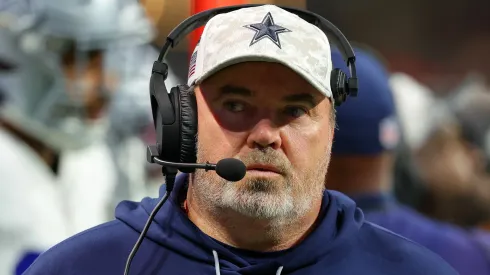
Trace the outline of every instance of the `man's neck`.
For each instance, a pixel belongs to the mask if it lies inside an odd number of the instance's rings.
[[[187,193],[186,207],[189,218],[200,230],[209,236],[221,242],[237,248],[254,251],[267,252],[284,250],[292,247],[302,241],[310,232],[314,230],[322,202],[321,200],[314,202],[310,211],[300,219],[293,221],[284,221],[284,222],[265,220],[261,220],[246,216],[229,209],[210,209],[209,205],[200,201],[198,195],[194,194],[191,184]]]

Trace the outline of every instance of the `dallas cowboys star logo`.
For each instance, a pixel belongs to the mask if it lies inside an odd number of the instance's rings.
[[[272,16],[269,11],[263,19],[261,23],[252,24],[244,26],[243,27],[250,29],[256,32],[249,46],[251,46],[261,40],[265,38],[269,38],[274,44],[281,48],[280,40],[278,34],[286,32],[291,32],[291,30],[275,24]]]

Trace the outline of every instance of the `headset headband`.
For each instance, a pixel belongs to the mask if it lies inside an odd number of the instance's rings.
[[[346,63],[350,71],[349,87],[357,88],[357,76],[355,64],[355,56],[354,51],[349,42],[340,30],[333,24],[324,18],[312,12],[294,8],[279,6],[278,7],[296,15],[309,23],[314,25],[321,29],[325,33],[333,33],[341,48],[341,52]],[[168,36],[164,45],[161,50],[158,58],[158,62],[162,62],[171,47],[173,48],[178,45],[181,40],[196,29],[205,25],[210,19],[216,15],[233,11],[244,8],[260,6],[265,4],[245,4],[243,5],[239,5],[223,7],[207,10],[196,14],[188,18],[179,24]]]

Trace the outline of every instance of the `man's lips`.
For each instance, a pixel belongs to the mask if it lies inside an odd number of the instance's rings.
[[[281,174],[280,170],[276,167],[271,165],[263,164],[252,164],[247,166],[247,171],[251,171],[266,172],[271,172],[279,174]]]

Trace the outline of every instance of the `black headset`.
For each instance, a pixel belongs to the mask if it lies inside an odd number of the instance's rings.
[[[265,4],[248,4],[242,5],[223,7],[200,12],[180,23],[168,36],[165,43],[160,52],[158,59],[153,65],[149,88],[154,126],[156,130],[156,146],[159,158],[166,161],[181,163],[195,163],[197,158],[197,106],[195,96],[187,85],[179,85],[172,88],[169,94],[165,83],[168,73],[168,65],[162,61],[171,47],[173,48],[185,37],[193,31],[207,23],[210,19],[216,15],[240,9],[264,5]],[[304,10],[278,6],[283,9],[298,16],[308,22],[318,27],[325,33],[332,33],[340,46],[341,52],[350,70],[350,78],[341,69],[333,69],[331,76],[331,86],[334,102],[338,106],[346,100],[347,96],[357,96],[358,88],[358,83],[355,65],[355,56],[353,48],[339,29],[330,22],[317,14]],[[190,168],[183,168],[179,171],[186,173],[192,173],[196,169]]]

